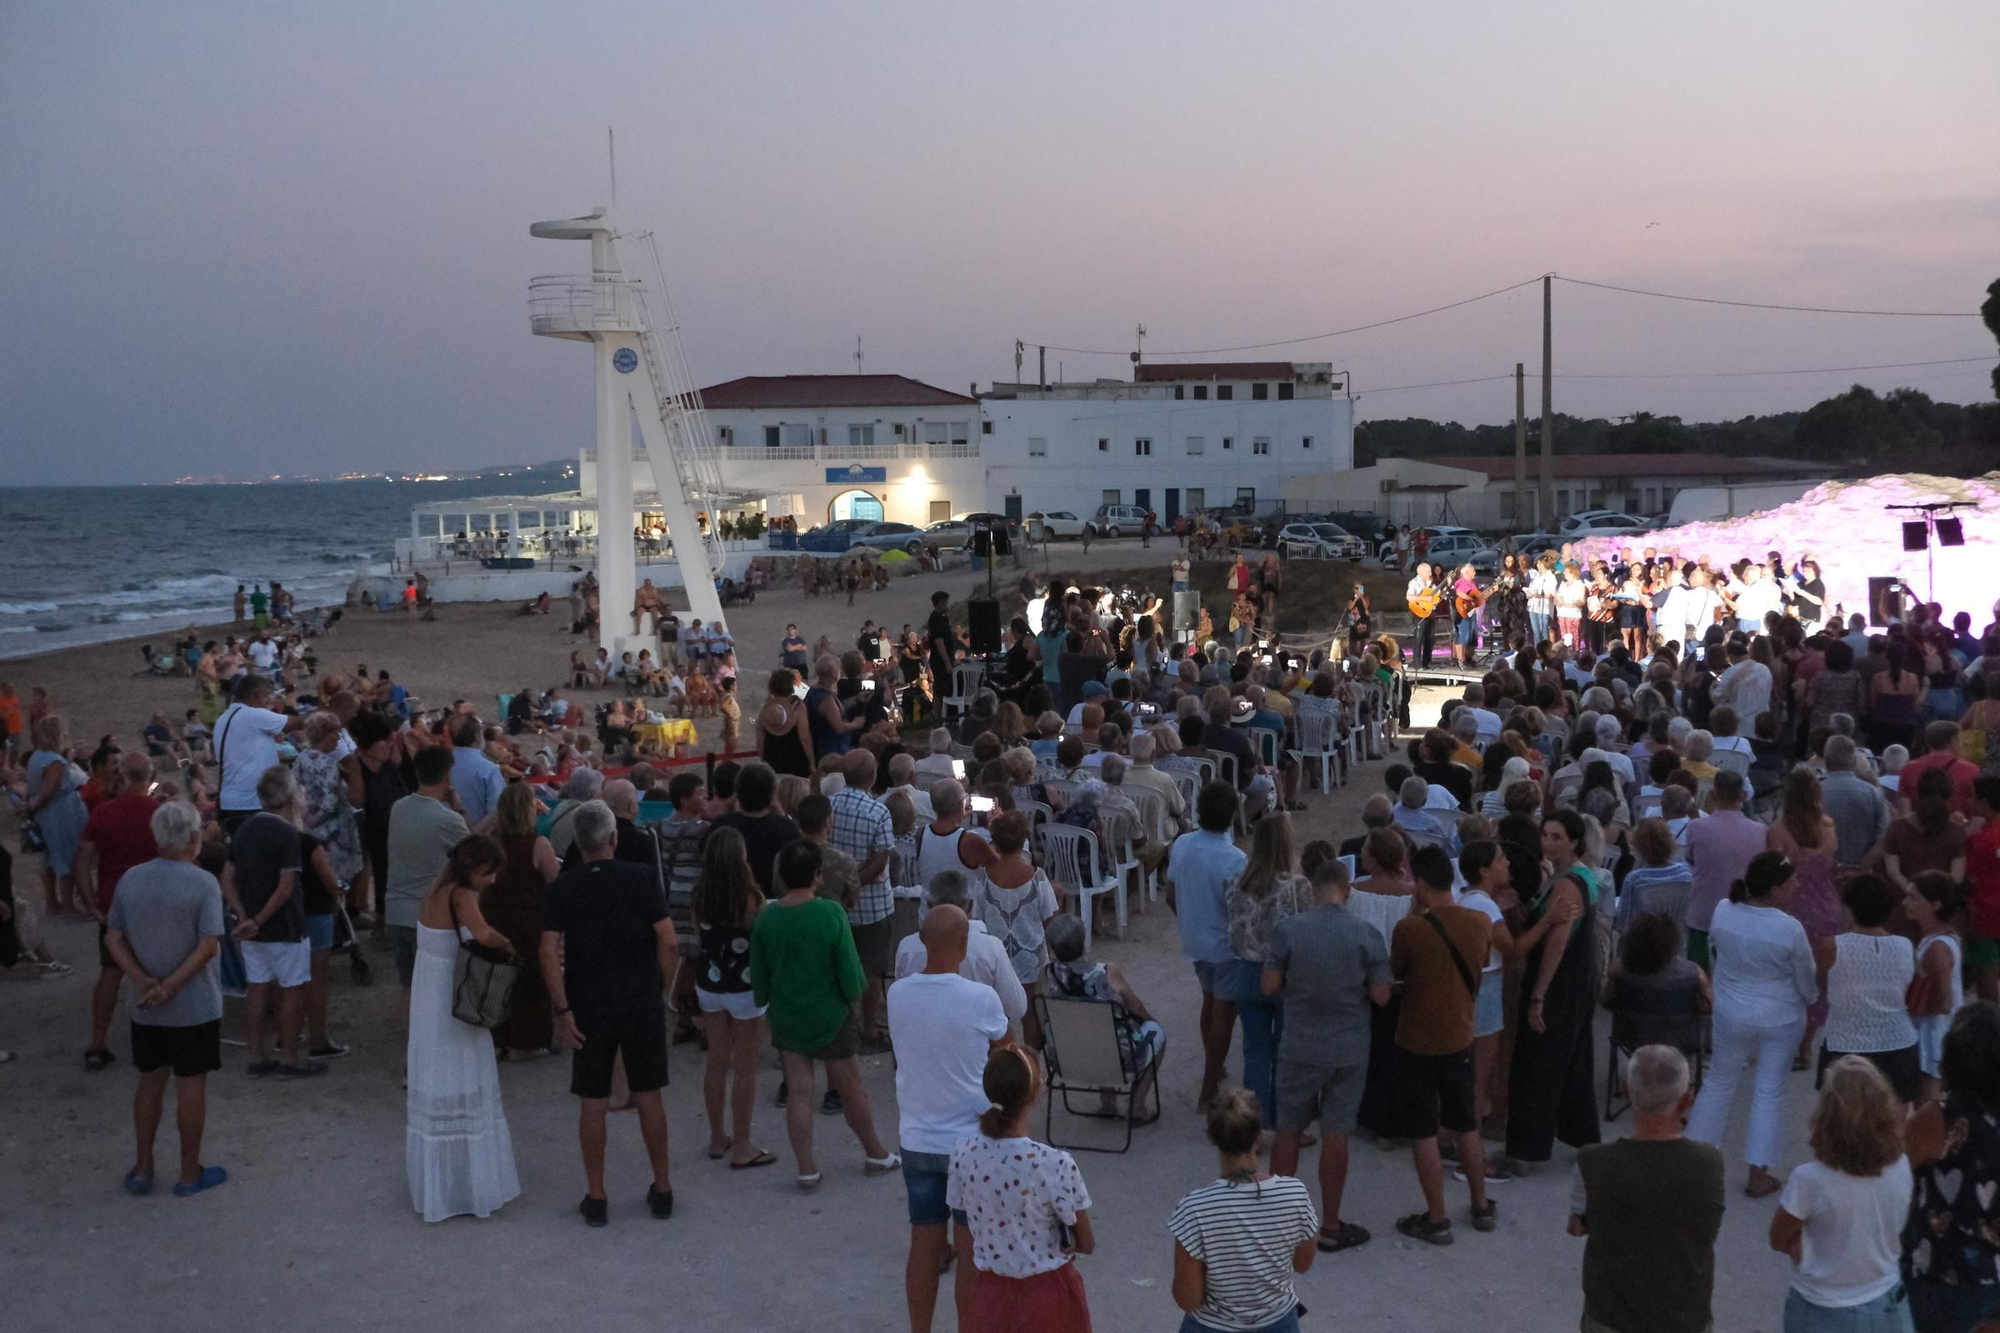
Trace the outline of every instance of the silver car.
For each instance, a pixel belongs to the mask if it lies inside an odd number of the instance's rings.
[[[1276,546],[1282,556],[1289,559],[1335,559],[1360,560],[1365,554],[1364,542],[1331,522],[1299,522],[1285,525],[1276,535]]]
[[[890,521],[877,521],[855,531],[850,541],[850,547],[867,547],[877,550],[901,550],[913,555],[929,541],[928,535],[909,524]]]

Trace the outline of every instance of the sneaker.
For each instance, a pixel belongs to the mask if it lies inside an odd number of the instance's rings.
[[[1484,1181],[1489,1185],[1510,1182],[1516,1178],[1505,1159],[1493,1158],[1486,1161]],[[1453,1178],[1464,1183],[1468,1178],[1462,1165],[1452,1169]]]
[[[842,1114],[844,1110],[844,1104],[841,1094],[836,1090],[828,1089],[823,1098],[820,1111],[822,1115],[832,1116]]]
[[[787,1105],[788,1097],[788,1083],[781,1079],[775,1098],[775,1106],[780,1109],[784,1109]]]
[[[608,1225],[608,1201],[587,1196],[582,1199],[578,1207],[579,1212],[587,1224],[592,1227],[602,1227]]]
[[[279,1067],[279,1063],[275,1058],[249,1062],[246,1066],[246,1073],[253,1077],[264,1077],[276,1072]]]
[[[1475,1205],[1471,1210],[1471,1219],[1474,1229],[1481,1232],[1491,1232],[1497,1229],[1497,1203],[1489,1199],[1483,1209]]]
[[[330,1039],[326,1043],[310,1050],[309,1054],[311,1058],[321,1060],[340,1057],[350,1053],[351,1047]]]
[[[1452,1225],[1449,1219],[1434,1222],[1422,1211],[1397,1219],[1396,1229],[1406,1236],[1440,1246],[1453,1244],[1454,1239]]]
[[[647,1205],[653,1217],[657,1219],[671,1218],[673,1211],[673,1190],[661,1191],[649,1185],[646,1199]]]
[[[324,1061],[309,1059],[297,1065],[277,1063],[274,1072],[281,1077],[308,1077],[326,1073],[329,1067]]]

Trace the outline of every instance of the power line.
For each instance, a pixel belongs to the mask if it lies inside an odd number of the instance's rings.
[[[1724,372],[1630,373],[1559,373],[1557,379],[1671,379],[1694,378],[1731,378],[1836,373],[1911,368],[1991,362],[1996,357],[1989,355],[1941,360],[1792,369]]]
[[[1669,300],[1734,307],[1794,312],[1860,316],[1920,318],[1980,318],[1978,312],[1909,311],[1831,308],[1711,298],[1646,290],[1552,274],[1555,280],[1575,285]]]
[[[1152,355],[1163,357],[1211,355],[1259,350],[1333,338],[1384,327],[1455,309],[1529,286],[1542,279],[1535,277],[1498,289],[1413,313],[1342,329],[1298,337],[1239,346],[1167,351],[1155,351]],[[1126,356],[1132,349],[1088,349],[1040,343],[1033,339],[1023,339],[1024,344],[1072,354]]]
[[[1515,376],[1508,374],[1405,385],[1356,392],[1351,396],[1356,400],[1379,395],[1422,389],[1483,383],[1504,380],[1512,381]]]

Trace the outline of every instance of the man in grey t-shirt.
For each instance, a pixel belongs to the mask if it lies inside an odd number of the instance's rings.
[[[452,805],[453,752],[440,746],[418,751],[414,761],[419,790],[398,800],[391,809],[388,833],[388,868],[384,896],[384,910],[402,990],[402,1005],[406,1025],[411,981],[415,958],[418,909],[422,899],[448,861],[451,849],[470,833],[465,818]]]
[[[224,1182],[224,1170],[200,1164],[200,1149],[205,1120],[205,1076],[220,1067],[220,1023],[223,1005],[217,961],[224,924],[222,895],[216,878],[192,864],[200,845],[201,819],[192,806],[179,801],[162,804],[150,818],[159,857],[129,869],[120,879],[109,913],[104,947],[138,992],[131,1019],[132,1060],[142,1076],[135,1097],[136,1161],[123,1182],[131,1194],[149,1193],[154,1176],[154,1142],[170,1074],[175,1082],[181,1156],[176,1195],[194,1194]]]
[[[1347,1137],[1355,1126],[1368,1066],[1372,1009],[1389,1000],[1391,978],[1386,943],[1373,927],[1348,912],[1349,874],[1340,859],[1329,859],[1313,873],[1316,907],[1278,922],[1272,933],[1261,981],[1266,996],[1283,996],[1284,1029],[1277,1057],[1273,1173],[1295,1175],[1304,1132],[1317,1120],[1322,1134],[1319,1172],[1322,1197],[1321,1249],[1349,1249],[1370,1239],[1366,1229],[1339,1219],[1348,1160]]]

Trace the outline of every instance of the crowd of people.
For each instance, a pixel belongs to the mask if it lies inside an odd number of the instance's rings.
[[[1355,828],[1316,824],[1304,799],[1352,732],[1377,745],[1409,700],[1403,644],[1380,634],[1296,655],[1254,632],[1278,594],[1242,562],[1250,634],[1176,637],[1151,591],[1024,582],[995,652],[976,654],[943,591],[923,628],[865,625],[849,649],[786,629],[748,749],[677,766],[615,701],[590,718],[557,687],[517,694],[492,722],[466,701],[427,711],[384,672],[330,670],[259,635],[199,654],[190,672],[228,706],[177,734],[158,717],[134,748],[74,746],[50,697],[0,690],[9,786],[45,867],[46,909],[101,924],[86,1068],[113,1064],[112,1019],[129,982],[137,1148],[124,1188],[149,1193],[167,1082],[175,1084],[181,1195],[225,1182],[201,1154],[205,1077],[219,1069],[223,989],[242,993],[249,1077],[311,1078],[347,1052],[327,991],[337,948],[394,959],[407,1038],[407,1185],[420,1217],[489,1216],[521,1191],[496,1065],[569,1050],[588,1225],[612,1220],[604,1152],[613,1110],[636,1110],[651,1217],[674,1212],[663,1089],[672,1045],[700,1043],[708,1157],[741,1171],[779,1162],[751,1133],[769,1040],[797,1190],[820,1189],[819,1115],[843,1116],[864,1176],[902,1175],[912,1236],[904,1277],[911,1328],[928,1329],[946,1270],[964,1329],[1087,1328],[1091,1194],[1073,1156],[1033,1140],[1028,1119],[1058,1068],[1049,1005],[1102,1005],[1136,1106],[1155,1096],[1171,1032],[1125,967],[1091,956],[1099,918],[1152,891],[1174,909],[1202,1064],[1196,1095],[1220,1169],[1173,1212],[1172,1291],[1190,1330],[1297,1328],[1296,1273],[1372,1238],[1344,1197],[1352,1136],[1411,1147],[1413,1209],[1392,1220],[1401,1236],[1438,1247],[1499,1225],[1494,1187],[1574,1158],[1570,1231],[1584,1238],[1584,1329],[1707,1328],[1727,1167],[1717,1148],[1743,1082],[1752,1082],[1743,1192],[1777,1199],[1768,1234],[1794,1265],[1785,1326],[1970,1329],[2000,1311],[1993,1190],[2000,1181],[2000,624],[1968,644],[1930,607],[1855,643],[1782,604],[1695,635],[1577,642],[1532,628],[1389,761]],[[566,688],[659,689],[660,675],[734,695],[736,643],[674,626],[657,659],[586,668]],[[1815,1079],[1810,1161],[1783,1170],[1781,1120],[1798,1076]],[[896,1054],[896,1133],[877,1121],[858,1061]],[[1632,1110],[1632,1135],[1606,1145],[1597,1089],[1607,1077]],[[512,981],[511,1003],[484,1008],[461,981],[497,972]],[[1611,1070],[1599,1068],[1598,1008],[1611,1009]],[[1317,1196],[1295,1173],[1317,1146]],[[1073,838],[1099,861],[1060,860]]]

